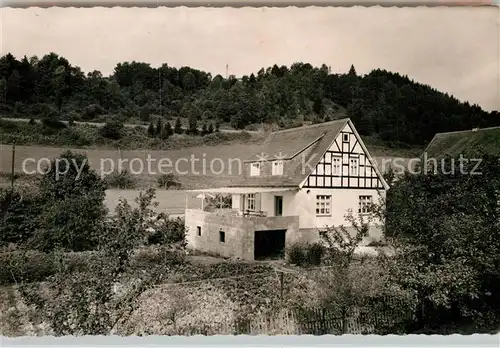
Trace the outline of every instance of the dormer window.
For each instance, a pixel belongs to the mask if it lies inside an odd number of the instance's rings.
[[[260,174],[260,163],[258,162],[253,162],[255,163],[251,163],[250,170],[250,176],[259,176]]]
[[[282,160],[272,161],[272,175],[283,175],[283,162]]]

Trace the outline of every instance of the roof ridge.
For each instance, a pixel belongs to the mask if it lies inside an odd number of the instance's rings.
[[[500,129],[500,126],[493,126],[491,127],[479,128],[475,128],[466,130],[462,130],[447,132],[442,132],[434,134],[437,136],[438,135],[454,134],[459,133],[474,132],[478,132],[486,130],[496,129]]]
[[[331,124],[344,122],[350,118],[341,118],[343,119],[339,119],[326,122],[312,124],[308,125],[304,125],[287,129],[275,131],[276,132],[272,132],[269,134],[285,133],[308,129],[319,127],[323,127],[328,125]]]

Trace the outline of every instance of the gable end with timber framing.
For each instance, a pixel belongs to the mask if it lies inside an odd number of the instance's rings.
[[[368,152],[359,135],[355,129],[351,121],[349,120],[317,163],[313,171],[306,177],[301,186],[305,188],[338,188],[361,189],[388,189],[388,186]]]

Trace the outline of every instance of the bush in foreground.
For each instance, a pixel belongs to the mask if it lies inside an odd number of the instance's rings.
[[[320,265],[325,252],[324,246],[317,242],[312,244],[304,243],[297,242],[290,245],[286,250],[286,257],[288,262],[295,265],[300,266],[316,266]]]

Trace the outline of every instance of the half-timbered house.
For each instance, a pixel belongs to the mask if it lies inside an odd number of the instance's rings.
[[[282,251],[286,244],[299,241],[312,242],[319,238],[319,230],[327,226],[349,226],[344,217],[350,212],[355,216],[368,216],[370,203],[377,203],[385,198],[385,191],[389,188],[350,119],[342,119],[333,121],[274,132],[267,137],[257,153],[246,160],[240,180],[229,187],[192,191],[226,194],[232,195],[232,208],[209,212],[186,208],[185,220],[188,230],[187,241],[189,247],[226,256],[233,256],[251,260]],[[365,242],[380,238],[380,228],[377,221],[372,221],[370,233]]]

